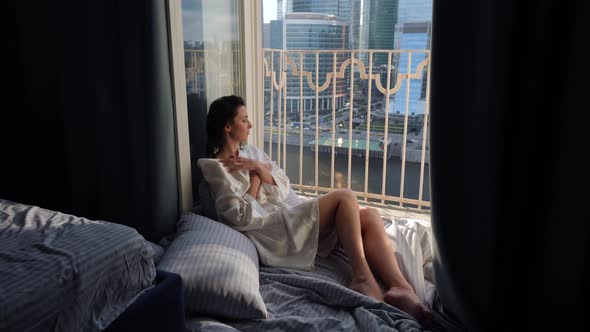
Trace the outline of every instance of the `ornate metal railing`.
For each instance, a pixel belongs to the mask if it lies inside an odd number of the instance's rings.
[[[430,74],[430,50],[299,50],[263,49],[265,110],[265,125],[265,150],[289,174],[294,188],[302,192],[319,194],[337,188],[350,188],[362,199],[383,204],[392,204],[429,210],[428,143]],[[219,66],[223,63],[234,61],[240,56],[234,51],[217,51],[185,50],[187,88],[189,93],[206,93],[205,89],[221,95],[230,90],[237,91],[239,69]],[[337,160],[346,164],[345,171],[337,171]],[[320,163],[326,156],[331,160],[320,168]],[[232,57],[220,62],[210,57]]]
[[[430,208],[430,203],[425,194],[425,169],[428,163],[428,143],[430,52],[426,50],[298,50],[264,49],[265,105],[265,138],[268,154],[286,170],[294,168],[287,160],[288,150],[286,145],[299,146],[298,181],[293,187],[301,191],[326,192],[339,187],[351,188],[351,180],[359,176],[364,176],[364,182],[361,190],[354,190],[359,197],[382,203],[395,202],[400,205],[421,208]],[[387,184],[388,162],[397,148],[401,162],[399,195],[391,195]],[[404,192],[406,188],[406,164],[419,162],[419,170],[417,197],[407,197]],[[380,191],[369,187],[371,158],[382,158]],[[336,185],[335,161],[337,155],[344,155],[348,158],[347,181]],[[319,152],[330,153],[329,187],[320,183],[319,156]],[[307,148],[314,153],[314,180],[304,179],[304,152]],[[364,156],[364,172],[353,173],[352,160]],[[340,133],[348,133],[348,140],[335,132],[344,124],[348,123],[348,129],[340,129]],[[401,132],[401,148],[396,146],[396,129]],[[420,84],[420,96],[416,97],[416,87],[412,90],[412,84]],[[364,135],[364,147],[353,144],[363,140],[358,137]],[[409,138],[408,133],[409,126],[414,132],[415,139]],[[375,101],[375,93],[380,93],[383,101]],[[346,111],[349,117],[336,125]],[[374,147],[376,142],[382,142],[376,152]],[[390,124],[390,120],[402,122],[404,127],[399,123]],[[305,119],[313,121],[306,126]],[[397,104],[391,109],[392,101]],[[356,107],[357,99],[361,105]],[[331,125],[326,128],[325,122]],[[299,140],[294,139],[298,134]]]

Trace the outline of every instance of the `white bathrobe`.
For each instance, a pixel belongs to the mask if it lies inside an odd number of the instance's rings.
[[[198,165],[209,185],[219,220],[237,230],[241,231],[252,240],[256,247],[261,261],[265,265],[309,270],[313,269],[315,257],[318,252],[319,220],[319,210],[317,198],[304,201],[287,199],[290,192],[290,186],[288,177],[262,150],[248,144],[239,153],[240,157],[254,159],[271,166],[271,173],[277,185],[272,185],[265,183],[261,184],[258,200],[247,194],[250,183],[249,171],[235,171],[230,173],[219,160],[207,158],[199,159]],[[332,235],[320,249],[329,252],[336,244],[336,238]]]

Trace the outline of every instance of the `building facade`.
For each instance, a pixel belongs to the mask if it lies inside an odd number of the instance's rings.
[[[425,110],[427,72],[425,67],[419,78],[410,80],[409,95],[410,98],[406,99],[406,93],[408,81],[403,80],[400,88],[394,97],[393,109],[390,104],[390,112],[404,114],[407,106],[409,115],[416,114],[424,114]],[[402,50],[430,50],[431,34],[431,22],[423,22],[421,23],[407,23],[398,25],[397,31],[398,35],[398,43],[396,48]],[[398,72],[405,73],[415,73],[419,64],[428,57],[427,52],[417,52],[409,53],[404,52],[400,54],[395,63]],[[406,106],[406,100],[408,101]]]
[[[398,24],[413,23],[428,22],[432,22],[432,0],[399,0],[398,18],[397,21]]]
[[[390,50],[394,49],[395,43],[395,29],[398,18],[398,0],[365,0],[363,3],[363,16],[360,37],[360,49],[383,50]],[[388,57],[386,53],[376,53],[373,58],[373,67],[377,69],[382,66],[386,66]],[[364,55],[363,60],[367,60],[368,56]]]
[[[348,35],[349,23],[336,16],[326,14],[310,13],[293,13],[286,14],[283,20],[271,21],[271,31],[270,42],[272,48],[291,50],[343,50],[348,48]],[[305,116],[315,114],[316,106],[316,91],[309,86],[307,77],[303,77],[303,89],[300,88],[300,77],[293,75],[292,67],[284,65],[284,69],[287,73],[286,100],[285,108],[289,117],[298,120],[301,102]],[[333,72],[334,62],[333,52],[320,52],[317,61],[315,52],[307,52],[303,54],[303,70],[311,73],[312,83],[316,85],[316,61],[318,68],[319,86],[323,85],[326,81],[327,74]],[[317,107],[320,114],[332,113],[332,103],[333,89],[331,85],[328,89],[318,93]],[[342,105],[347,94],[347,79],[338,79],[336,83],[336,91],[335,98],[337,109]],[[350,56],[344,52],[338,52],[336,58],[336,66],[338,70],[341,64]],[[299,69],[300,60],[299,52],[292,52],[287,55]],[[273,60],[274,69],[278,72],[280,63],[278,53]]]
[[[395,48],[401,50],[431,50],[432,22],[432,0],[399,0],[398,20],[395,36],[396,44]],[[414,79],[410,81],[410,91],[407,105],[409,115],[416,114],[424,114],[425,110],[425,105],[427,77],[426,71],[424,71],[419,79]],[[406,107],[406,87],[407,81],[404,80],[399,92],[396,95],[393,109],[389,108],[391,112],[404,114]],[[408,73],[408,53],[402,53],[400,57],[396,60],[396,65],[402,73]],[[419,63],[427,57],[427,53],[412,53],[410,70],[414,73]]]

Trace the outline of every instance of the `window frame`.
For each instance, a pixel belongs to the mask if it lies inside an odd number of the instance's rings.
[[[186,88],[183,30],[182,25],[182,0],[167,0],[168,36],[169,43],[172,84],[177,168],[179,203],[179,211],[193,211],[193,203],[192,180],[188,116]],[[238,1],[241,64],[240,87],[248,108],[251,121],[254,127],[247,143],[262,148],[264,147],[264,96],[262,36],[262,0],[250,0],[248,1]]]
[[[254,128],[248,140],[248,144],[254,145],[262,149],[264,146],[264,88],[263,65],[262,30],[262,0],[252,0],[248,1],[239,1],[240,23],[240,30],[242,62],[243,73],[241,83],[249,115]]]
[[[188,113],[184,59],[184,51],[182,23],[182,4],[181,0],[167,0],[167,6],[169,52],[172,81],[173,106],[175,129],[175,139],[177,166],[177,174],[180,211],[191,211],[193,207],[192,179],[190,149]]]

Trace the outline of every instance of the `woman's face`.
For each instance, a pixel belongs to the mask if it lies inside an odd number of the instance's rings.
[[[231,125],[226,126],[226,130],[231,138],[236,141],[242,142],[247,140],[249,134],[249,130],[252,126],[248,118],[247,112],[245,106],[241,106],[238,108],[238,112]]]

